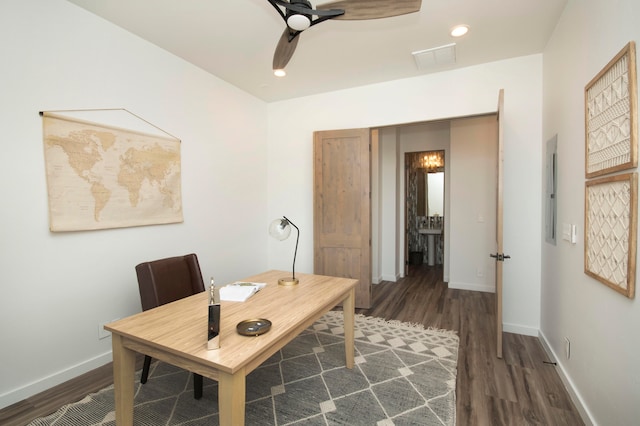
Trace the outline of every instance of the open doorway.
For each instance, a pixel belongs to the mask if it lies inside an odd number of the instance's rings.
[[[379,146],[372,146],[372,263],[373,269],[372,278],[374,283],[382,281],[396,281],[405,275],[411,251],[407,250],[407,227],[405,195],[407,189],[406,166],[408,162],[405,158],[408,153],[435,151],[441,152],[444,158],[449,159],[450,139],[450,120],[408,124],[379,129]],[[440,219],[446,236],[447,216],[449,212],[449,170],[445,167],[443,171],[443,199],[444,203]],[[442,249],[441,260],[443,279],[448,281],[448,242],[442,239]],[[423,236],[424,244],[428,244],[428,237]],[[427,252],[423,250],[423,255],[428,263]],[[415,227],[416,233],[419,227]]]
[[[443,231],[442,248],[442,267],[443,281],[453,288],[493,292],[495,288],[494,261],[488,256],[495,248],[496,198],[496,113],[381,128],[379,146],[371,149],[380,159],[372,161],[372,172],[377,174],[372,183],[372,282],[396,281],[406,275],[405,266],[410,260],[410,251],[407,251],[407,220],[405,216],[405,194],[406,190],[405,157],[406,153],[443,150],[445,154]]]
[[[442,267],[444,259],[444,239],[445,173],[446,162],[444,150],[436,150],[432,151],[410,152],[405,153],[405,192],[404,213],[406,228],[405,249],[406,256],[405,276],[410,274],[409,266],[415,266]]]

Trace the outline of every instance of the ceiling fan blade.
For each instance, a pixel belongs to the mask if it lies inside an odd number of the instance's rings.
[[[346,20],[361,20],[385,18],[417,12],[421,9],[421,0],[340,0],[316,6],[317,10],[336,9],[342,9],[346,12],[341,16],[337,16],[333,19]]]
[[[295,51],[299,38],[300,32],[291,32],[287,27],[281,37],[278,43],[274,54],[273,63],[273,70],[284,69],[293,55]],[[291,35],[293,38],[289,40]]]

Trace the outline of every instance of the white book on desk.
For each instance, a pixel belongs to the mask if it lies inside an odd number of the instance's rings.
[[[241,302],[245,301],[254,294],[266,286],[266,283],[246,282],[235,282],[220,288],[220,297],[221,301],[228,301]]]

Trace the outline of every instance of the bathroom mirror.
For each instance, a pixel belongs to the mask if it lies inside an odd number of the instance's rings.
[[[442,217],[444,214],[444,172],[436,172],[432,173],[425,173],[426,184],[425,186],[426,190],[427,208],[427,216],[433,216],[438,215]]]
[[[427,151],[418,153],[417,154],[416,170],[418,175],[416,184],[417,212],[417,216],[433,216],[435,215],[444,216],[444,151]]]

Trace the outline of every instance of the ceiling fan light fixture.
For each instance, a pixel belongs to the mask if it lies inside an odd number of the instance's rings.
[[[383,18],[416,12],[420,11],[421,0],[336,0],[323,3],[318,9],[314,9],[309,0],[267,0],[276,10],[285,22],[286,26],[278,42],[274,53],[272,70],[277,73],[285,67],[294,53],[302,32],[310,27],[330,19],[362,20]],[[345,8],[350,9],[347,15]]]
[[[462,25],[457,25],[450,29],[450,35],[453,37],[460,37],[466,34],[469,30],[469,26],[464,24]]]
[[[275,69],[274,71],[274,75],[277,77],[282,77],[286,76],[286,71],[283,69]]]
[[[304,15],[300,14],[291,14],[287,19],[287,24],[291,29],[299,31],[303,31],[309,28],[311,24],[310,18]]]

